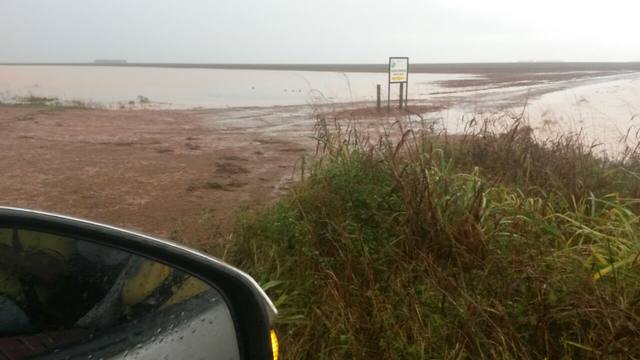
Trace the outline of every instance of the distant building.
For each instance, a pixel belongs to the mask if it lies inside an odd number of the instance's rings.
[[[127,62],[126,60],[122,59],[98,59],[94,60],[95,65],[96,64],[126,64]]]

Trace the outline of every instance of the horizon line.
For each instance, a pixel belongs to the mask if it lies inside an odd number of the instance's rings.
[[[388,72],[388,63],[212,63],[190,62],[128,62],[124,59],[96,59],[92,62],[0,62],[1,66],[83,66],[106,67],[138,67],[161,68],[204,69],[255,70],[306,71],[347,72]],[[417,73],[476,73],[499,72],[560,72],[583,71],[640,71],[640,61],[595,62],[591,61],[513,61],[509,62],[466,62],[444,63],[410,63],[410,72]]]

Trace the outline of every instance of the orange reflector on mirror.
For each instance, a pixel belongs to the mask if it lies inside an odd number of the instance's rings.
[[[277,336],[275,330],[272,329],[270,332],[272,350],[273,354],[273,360],[278,360],[279,354],[279,345]]]

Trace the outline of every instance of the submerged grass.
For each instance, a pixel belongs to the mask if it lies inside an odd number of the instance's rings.
[[[63,100],[56,97],[51,97],[29,94],[22,96],[6,93],[0,95],[0,105],[39,107],[44,107],[54,109],[102,109],[110,107],[106,104],[93,101],[89,101],[74,99]],[[151,107],[152,103],[149,98],[139,94],[136,99],[126,102],[119,102],[113,105],[122,110],[146,109]]]
[[[616,161],[596,156],[592,146],[585,146],[579,134],[544,140],[536,139],[533,131],[519,120],[500,130],[487,122],[469,128],[465,135],[449,136],[428,131],[425,126],[408,130],[408,122],[396,121],[397,130],[373,140],[351,126],[329,125],[325,118],[318,118],[319,156],[304,179],[270,208],[242,214],[234,241],[226,251],[227,259],[247,270],[261,282],[281,311],[278,322],[284,359],[439,359],[490,358],[509,359],[640,358],[640,228],[638,212],[640,199],[640,158],[633,148]]]
[[[56,97],[37,96],[37,95],[30,94],[25,96],[15,96],[8,98],[8,100],[4,102],[0,102],[0,104],[4,104],[12,106],[31,106],[42,107],[58,109],[69,108],[83,109],[94,108],[101,108],[102,106],[97,103],[78,100],[69,100],[63,101]]]

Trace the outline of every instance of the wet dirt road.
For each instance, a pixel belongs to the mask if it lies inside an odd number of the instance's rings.
[[[298,159],[309,145],[309,116],[305,108],[277,109],[279,122],[272,119],[274,110],[262,109],[183,111],[160,111],[152,110],[120,111],[0,105],[0,204],[58,212],[138,230],[158,236],[175,238],[195,246],[218,240],[232,229],[234,213],[240,206],[254,207],[272,200],[286,184]]]

